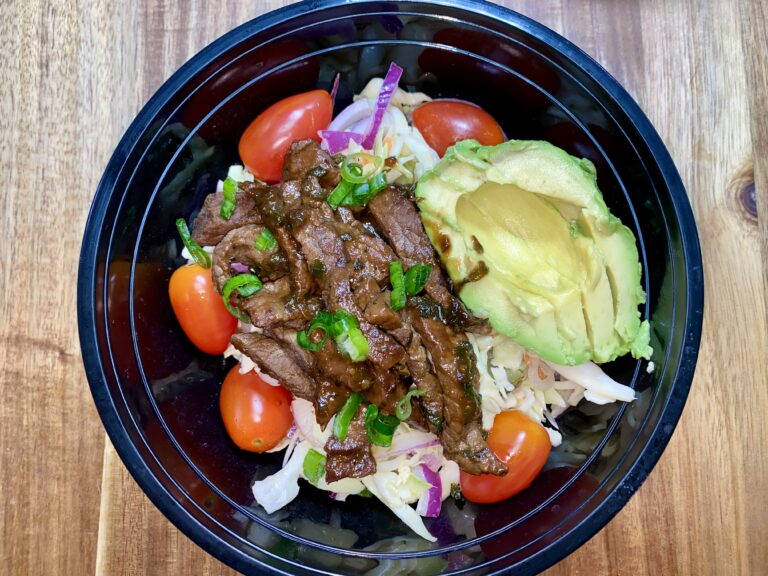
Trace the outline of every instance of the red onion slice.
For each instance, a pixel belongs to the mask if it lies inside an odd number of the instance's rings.
[[[340,82],[340,73],[337,73],[334,79],[334,80],[330,94],[332,101],[332,106],[335,105],[335,101],[339,86]]]
[[[372,122],[368,129],[361,144],[364,149],[369,150],[373,148],[374,142],[385,112],[398,85],[404,69],[392,62],[381,86],[378,96]]]
[[[234,262],[230,264],[230,266],[231,270],[239,274],[247,273],[251,272],[248,266],[244,264],[238,262]]]
[[[352,140],[359,144],[363,141],[363,136],[360,134],[352,132],[340,131],[324,130],[318,132],[329,153],[332,155],[336,154],[346,149],[349,145],[349,141]]]
[[[440,513],[442,504],[442,486],[439,474],[426,465],[422,464],[416,470],[418,475],[431,485],[421,496],[416,507],[416,512],[423,517],[438,517]]]

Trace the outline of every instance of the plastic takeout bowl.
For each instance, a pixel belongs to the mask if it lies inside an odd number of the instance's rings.
[[[701,259],[694,220],[682,183],[661,139],[633,100],[607,72],[568,41],[526,17],[488,3],[464,0],[419,2],[361,2],[319,1],[295,4],[245,23],[204,49],[173,75],[142,109],[118,145],[97,190],[85,232],[78,279],[78,313],[83,356],[94,399],[111,440],[132,475],[160,510],[196,543],[243,573],[320,574],[409,573],[495,574],[514,569],[515,574],[534,573],[556,562],[594,535],[631,498],[658,459],[680,416],[691,383],[700,339],[703,298]],[[250,455],[237,450],[227,438],[218,414],[218,387],[229,364],[194,350],[174,320],[167,294],[168,277],[182,262],[173,220],[191,217],[237,157],[238,136],[261,109],[283,97],[317,87],[328,87],[338,70],[342,81],[336,108],[345,105],[370,77],[383,74],[391,60],[406,68],[401,85],[439,97],[458,97],[476,102],[495,116],[511,138],[547,140],[594,162],[607,204],[637,235],[648,301],[644,314],[651,319],[655,372],[648,374],[645,364],[625,359],[608,366],[609,373],[638,390],[638,401],[604,411],[583,409],[564,422],[566,436],[580,425],[598,425],[583,455],[564,454],[530,488],[507,502],[492,506],[460,505],[447,500],[441,517],[427,523],[439,541],[433,546],[415,536],[380,503],[355,497],[339,503],[306,485],[292,505],[270,517],[253,505],[250,482],[279,468],[282,455]]]

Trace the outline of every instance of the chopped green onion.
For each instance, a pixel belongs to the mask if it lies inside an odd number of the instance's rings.
[[[373,497],[373,494],[366,488],[364,488],[361,492],[356,495],[365,498],[369,498]]]
[[[362,400],[361,394],[356,393],[352,393],[335,417],[333,425],[333,434],[338,440],[342,441],[346,438],[350,424],[354,417]]]
[[[305,457],[303,464],[303,469],[304,475],[311,484],[317,485],[320,479],[325,473],[327,457],[314,449],[309,449]]]
[[[229,220],[236,206],[236,197],[237,183],[232,178],[228,177],[223,184],[223,198],[220,209],[220,216],[226,220]]]
[[[364,182],[365,180],[362,167],[358,164],[351,163],[346,160],[341,164],[341,175],[343,179],[353,183],[357,183]]]
[[[255,243],[255,248],[260,251],[264,251],[271,250],[278,244],[274,235],[270,230],[265,228],[261,233],[257,239]]]
[[[203,268],[210,268],[211,264],[211,258],[209,254],[195,242],[190,233],[187,224],[183,218],[176,219],[176,226],[183,243],[196,263]]]
[[[333,318],[329,312],[325,311],[319,311],[307,329],[297,333],[297,342],[299,346],[310,351],[319,351],[324,347]],[[321,335],[320,339],[314,335],[318,332],[316,331],[320,331]]]
[[[408,392],[401,400],[396,403],[395,409],[395,413],[398,419],[402,421],[406,420],[410,417],[412,413],[411,398],[420,396],[423,394],[423,390],[415,389]]]
[[[369,351],[369,346],[367,341],[359,326],[359,321],[355,316],[343,309],[339,309],[334,315],[334,319],[330,327],[330,332],[334,340],[339,351],[346,355],[354,362],[359,362],[367,359]]]
[[[341,175],[344,180],[356,184],[360,184],[368,180],[380,172],[384,164],[383,159],[366,152],[358,152],[360,153],[351,154],[346,157],[341,166]]]
[[[346,180],[342,179],[327,198],[327,203],[335,210],[352,190],[354,188],[354,184]]]
[[[392,291],[390,297],[391,307],[395,312],[405,307],[406,301],[405,274],[404,275],[402,262],[398,261],[390,263],[389,267],[390,273],[390,280],[392,287]]]
[[[354,328],[335,339],[336,344],[339,351],[348,356],[352,362],[360,362],[368,359],[369,347],[366,337],[359,328]]]
[[[225,283],[222,290],[222,298],[225,306],[232,315],[244,322],[250,323],[250,318],[232,305],[230,300],[233,292],[236,291],[241,297],[248,297],[254,294],[264,287],[259,277],[253,274],[239,274],[228,279]]]
[[[352,314],[343,309],[339,309],[333,316],[333,321],[330,326],[331,336],[335,339],[355,328],[359,328],[359,320]]]
[[[381,414],[378,408],[375,404],[369,404],[366,410],[365,421],[367,434],[372,443],[379,446],[386,447],[391,445],[393,436],[396,429],[400,422],[398,418],[392,415],[387,415]]]
[[[340,308],[335,314],[325,311],[320,311],[307,329],[297,333],[297,342],[302,348],[312,351],[318,351],[324,347],[328,333],[333,338],[339,351],[345,354],[355,363],[367,359],[369,351],[368,342],[359,327],[359,321],[354,315]],[[322,340],[312,336],[318,329],[322,332]]]
[[[413,296],[422,291],[427,281],[432,269],[431,265],[422,265],[418,264],[410,267],[406,273],[405,278],[405,288],[408,294]]]
[[[340,205],[354,207],[367,205],[373,198],[387,186],[386,174],[381,172],[368,181],[357,185],[344,199]]]

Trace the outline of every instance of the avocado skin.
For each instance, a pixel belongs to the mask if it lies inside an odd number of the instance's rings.
[[[648,321],[641,322],[639,307],[646,299],[640,283],[642,273],[634,234],[609,212],[597,184],[595,167],[589,160],[579,159],[546,142],[513,140],[494,146],[482,146],[474,140],[465,140],[448,149],[443,159],[419,180],[415,193],[424,227],[455,285],[459,287],[459,297],[475,315],[489,320],[495,330],[508,336],[545,359],[559,364],[574,365],[590,361],[605,363],[630,352],[636,358],[651,358]]]

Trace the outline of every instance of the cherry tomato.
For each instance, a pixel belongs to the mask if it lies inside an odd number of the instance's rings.
[[[185,333],[192,343],[203,352],[215,355],[222,354],[227,347],[237,325],[237,320],[227,311],[221,298],[214,288],[210,270],[195,264],[180,267],[172,275],[169,284],[169,295],[175,315]]]
[[[238,364],[230,370],[221,387],[219,406],[226,430],[233,441],[241,449],[256,452],[264,452],[273,448],[285,437],[293,421],[293,417],[290,408],[292,397],[289,391],[281,386],[273,386],[266,383],[253,370],[241,375]]]
[[[257,116],[244,132],[239,143],[239,154],[246,167],[258,178],[269,183],[278,182],[281,178],[284,156],[294,141],[310,138],[319,139],[317,132],[328,127],[331,120],[333,104],[330,94],[324,90],[314,90],[288,97],[275,103]]]
[[[480,107],[470,103],[456,100],[434,100],[418,106],[413,112],[413,124],[419,131],[430,146],[442,157],[447,149],[457,142],[467,139],[475,139],[483,145],[493,145],[502,143],[505,139],[503,131],[494,118]]]
[[[551,445],[548,434],[541,425],[522,412],[515,410],[501,412],[496,416],[487,440],[488,446],[500,460],[507,464],[509,471],[505,476],[497,476],[490,474],[472,475],[462,471],[460,481],[462,493],[467,500],[478,503],[494,503],[502,501],[514,495],[528,487],[544,466],[551,449]]]

